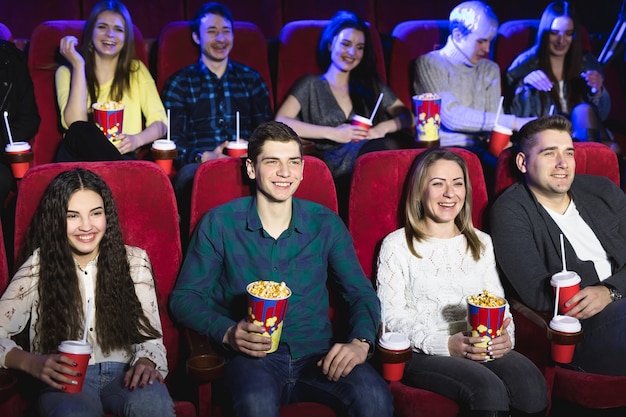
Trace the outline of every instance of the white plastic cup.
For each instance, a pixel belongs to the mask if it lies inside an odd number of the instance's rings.
[[[65,387],[64,392],[73,393],[81,392],[83,386],[88,364],[92,351],[92,347],[87,343],[80,340],[68,340],[62,342],[58,347],[58,351],[72,360],[76,363],[75,370],[79,372],[81,376],[67,375],[78,383],[75,384],[60,383]],[[71,365],[63,364],[67,367],[71,367]]]

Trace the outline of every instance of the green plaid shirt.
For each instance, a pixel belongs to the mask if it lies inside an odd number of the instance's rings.
[[[211,210],[201,220],[192,239],[176,285],[170,297],[170,305],[174,316],[180,323],[210,337],[215,344],[220,346],[227,329],[246,316],[247,306],[246,285],[257,280],[284,281],[292,291],[284,321],[281,342],[288,344],[293,358],[328,351],[334,341],[345,342],[359,336],[374,341],[380,318],[380,304],[371,284],[364,274],[357,259],[350,235],[340,218],[326,207],[305,200],[293,199],[293,211],[291,225],[276,240],[264,231],[257,210],[255,197],[244,197]],[[329,316],[329,296],[326,283],[329,276],[346,304],[349,328],[346,340],[335,340]]]

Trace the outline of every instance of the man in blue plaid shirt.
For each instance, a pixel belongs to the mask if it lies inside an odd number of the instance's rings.
[[[221,157],[228,141],[236,139],[236,112],[240,114],[240,136],[244,139],[248,138],[256,126],[273,118],[268,89],[259,73],[251,68],[229,60],[229,54],[232,49],[234,38],[232,15],[228,8],[218,3],[207,3],[199,9],[191,23],[193,41],[200,46],[201,55],[198,62],[179,71],[169,78],[165,85],[162,96],[165,107],[170,109],[170,138],[176,142],[179,156],[175,164],[178,172],[174,182],[175,190],[178,196],[189,191],[195,173],[200,163]]]

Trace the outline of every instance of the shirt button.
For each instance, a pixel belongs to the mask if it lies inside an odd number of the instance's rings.
[[[88,275],[88,272],[86,271],[83,272],[85,273],[83,274]]]
[[[220,126],[223,126],[225,122],[225,120],[223,119],[219,119],[218,122]]]
[[[276,271],[279,269],[277,267],[273,267],[273,270]]]

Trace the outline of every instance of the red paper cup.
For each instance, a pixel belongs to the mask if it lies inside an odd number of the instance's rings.
[[[74,368],[82,374],[79,376],[69,375],[69,377],[77,382],[77,384],[68,384],[62,383],[65,388],[64,392],[73,393],[81,392],[83,386],[89,360],[92,352],[92,348],[88,343],[77,340],[69,340],[67,341],[63,341],[58,347],[58,351],[72,360],[77,364]],[[71,365],[63,364],[67,367],[71,367]]]
[[[230,141],[227,147],[227,154],[231,157],[240,158],[246,155],[248,150],[248,142],[240,139],[239,141]]]
[[[506,308],[506,302],[503,306],[489,307],[479,306],[467,301],[468,320],[469,330],[472,337],[477,337],[493,339],[501,335],[503,321]],[[488,341],[483,342],[475,343],[474,346],[479,347],[488,347]]]
[[[551,343],[551,351],[552,359],[556,362],[566,364],[572,361],[576,346],[575,339],[570,339],[571,343],[565,343],[565,339],[559,337],[559,340],[555,340],[553,335],[553,339]],[[550,322],[550,328],[555,331],[562,334],[577,334],[581,332],[582,328],[579,320],[573,317],[560,315],[556,315]]]
[[[439,140],[440,117],[441,107],[441,99],[438,95],[430,93],[425,93],[412,97],[416,119],[417,141],[435,141]]]
[[[559,289],[559,310],[560,314],[564,314],[573,308],[577,303],[567,308],[565,307],[565,303],[573,297],[580,289],[580,285],[581,279],[575,271],[562,271],[553,275],[550,282],[554,289],[556,295],[557,282]]]
[[[279,343],[288,302],[291,292],[290,288],[285,287],[288,294],[277,298],[273,298],[256,295],[254,291],[254,287],[261,285],[268,287],[281,285],[272,281],[257,281],[247,285],[248,299],[248,322],[258,325],[265,328],[263,335],[271,336],[271,348],[265,352],[271,353],[277,350]]]
[[[381,336],[377,344],[377,348],[381,361],[383,378],[388,381],[398,381],[402,379],[406,362],[410,359],[412,352],[409,339],[403,334],[394,332],[390,332]]]
[[[161,139],[153,141],[151,148],[151,156],[155,163],[163,169],[169,176],[172,172],[172,167],[173,161],[177,156],[177,152],[175,142],[165,139]]]
[[[371,120],[367,118],[359,115],[354,114],[351,120],[351,124],[354,126],[357,126],[362,128],[366,130],[367,132],[372,126]],[[358,142],[358,140],[353,140],[353,142]]]
[[[510,138],[512,134],[512,130],[500,125],[495,125],[492,130],[489,145],[489,152],[496,157],[499,156],[503,149],[509,144]]]
[[[122,133],[123,124],[124,106],[122,103],[111,102],[101,103],[99,102],[92,105],[94,116],[94,121],[97,126],[112,143],[116,144],[118,135]]]
[[[27,142],[15,142],[5,145],[5,155],[7,160],[11,167],[14,178],[19,179],[23,178],[27,170],[31,167],[33,159],[33,155],[30,144]]]

